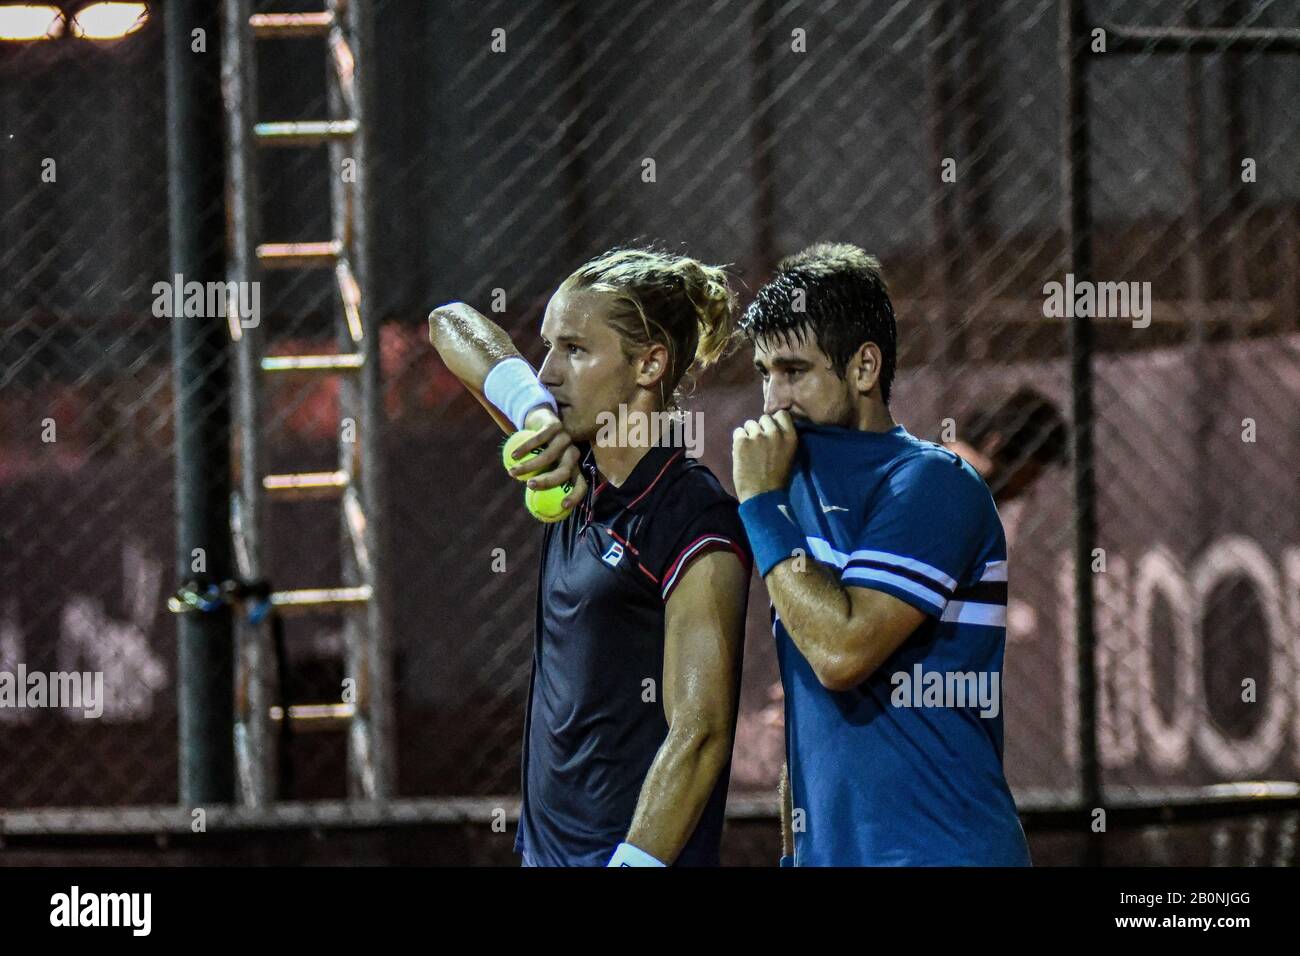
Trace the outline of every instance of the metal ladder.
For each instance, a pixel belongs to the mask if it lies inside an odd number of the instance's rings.
[[[378,327],[371,317],[367,220],[365,107],[359,55],[369,50],[368,0],[329,0],[323,12],[300,14],[254,14],[251,0],[225,0],[222,78],[227,117],[230,280],[239,283],[258,281],[263,269],[332,269],[338,294],[336,354],[266,356],[266,322],[244,329],[236,309],[228,309],[228,325],[236,350],[236,488],[231,501],[231,525],[239,574],[248,580],[266,577],[264,545],[265,506],[304,499],[335,498],[341,505],[342,581],[340,586],[273,592],[270,605],[280,614],[342,614],[346,673],[353,687],[340,689],[340,700],[282,708],[274,706],[276,683],[269,628],[240,621],[236,631],[236,746],[238,802],[261,807],[276,799],[277,749],[285,720],[293,732],[343,731],[347,733],[347,787],[349,799],[385,799],[393,795],[394,753],[391,640],[378,531],[381,409]],[[340,421],[337,469],[332,471],[266,475],[263,465],[263,378],[338,376]],[[327,147],[330,166],[332,238],[322,242],[260,244],[255,149]],[[324,38],[328,49],[328,119],[302,122],[256,122],[256,44],[298,37]]]

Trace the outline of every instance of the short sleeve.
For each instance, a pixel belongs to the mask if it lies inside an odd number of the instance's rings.
[[[952,453],[937,452],[908,459],[890,475],[877,497],[842,572],[841,583],[887,592],[933,617],[940,618],[959,583],[969,576],[970,570],[986,545],[995,508],[984,482]]]
[[[652,557],[660,586],[662,600],[666,602],[692,561],[713,551],[730,551],[736,554],[748,573],[752,566],[752,557],[736,502],[729,498],[707,507],[685,521],[680,531],[665,537],[665,546],[660,546]]]

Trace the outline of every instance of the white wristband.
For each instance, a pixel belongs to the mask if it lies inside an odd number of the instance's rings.
[[[666,867],[664,863],[644,851],[629,843],[623,842],[618,847],[607,865],[609,867]]]
[[[496,364],[489,372],[484,382],[484,396],[497,408],[519,429],[524,429],[524,420],[531,411],[541,405],[548,405],[558,413],[558,405],[547,389],[542,385],[526,361],[518,357],[510,357]]]

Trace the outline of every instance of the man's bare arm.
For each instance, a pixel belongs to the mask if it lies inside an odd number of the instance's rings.
[[[805,557],[790,558],[772,567],[764,579],[771,599],[790,637],[826,688],[841,691],[857,686],[879,667],[924,620],[924,613],[903,601],[883,592],[857,587],[843,588],[825,565]]]
[[[644,781],[627,841],[664,863],[674,862],[696,827],[729,756],[733,737],[739,657],[742,651],[749,575],[734,553],[718,551],[700,557],[693,561],[670,597],[666,611],[663,700],[669,731]]]
[[[847,690],[862,682],[924,621],[924,613],[883,592],[857,587],[844,588],[828,567],[803,555],[795,557],[791,541],[801,545],[804,536],[791,525],[788,513],[782,511],[782,518],[745,517],[751,501],[787,487],[799,441],[796,426],[787,409],[746,422],[733,431],[733,477],[744,521],[776,520],[783,534],[778,561],[763,555],[771,549],[764,535],[772,529],[760,523],[749,529],[757,560],[774,605],[794,643],[823,685],[831,690]]]
[[[512,422],[485,397],[484,384],[491,369],[506,358],[523,358],[506,332],[488,318],[464,303],[454,302],[437,308],[429,315],[429,333],[431,342],[448,368],[475,397],[504,432],[510,435],[516,430]],[[527,462],[527,469],[541,472],[532,481],[532,486],[539,490],[556,487],[572,480],[574,488],[564,499],[563,506],[569,509],[586,496],[586,483],[579,466],[579,455],[554,410],[548,406],[540,406],[529,411],[524,423],[526,427],[540,432],[536,437],[522,444],[518,450],[518,458],[535,448],[543,448],[544,452]]]
[[[455,302],[438,307],[429,316],[430,341],[448,368],[471,392],[507,435],[515,431],[513,424],[486,399],[483,390],[484,383],[491,368],[508,357],[523,358],[506,332],[486,317],[465,303]]]

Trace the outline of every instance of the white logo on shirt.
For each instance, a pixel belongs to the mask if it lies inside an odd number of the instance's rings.
[[[621,544],[617,542],[613,542],[602,557],[603,561],[612,567],[616,567],[619,563],[624,553],[624,550]]]
[[[819,500],[823,513],[830,513],[834,511],[843,511],[847,512],[849,509],[843,506],[829,505]]]

